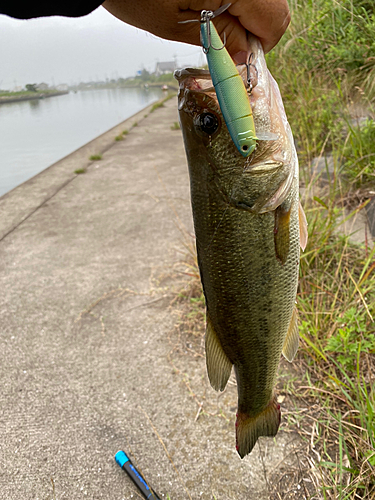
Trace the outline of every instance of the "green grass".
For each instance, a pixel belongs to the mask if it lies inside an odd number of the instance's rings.
[[[306,370],[299,385],[309,389],[306,397],[312,401],[320,400],[315,417],[318,427],[314,444],[321,454],[319,465],[322,476],[322,491],[327,498],[355,498],[359,491],[367,495],[375,493],[375,476],[371,466],[375,464],[375,396],[374,392],[375,368],[375,328],[373,320],[375,313],[375,250],[351,243],[348,237],[340,235],[341,209],[335,186],[331,185],[331,193],[323,201],[318,198],[307,203],[306,213],[309,224],[309,244],[301,259],[299,289],[297,299],[300,318],[300,333],[302,344],[299,356]],[[343,470],[342,460],[344,455],[348,461],[347,469],[351,475],[351,482],[344,487],[338,479]],[[308,427],[312,424],[306,421],[299,424]],[[298,396],[298,389],[293,393]],[[358,498],[373,498],[368,496]]]
[[[28,96],[33,96],[38,95],[38,92],[28,91],[19,91],[17,92],[0,92],[0,97],[9,97]]]
[[[164,101],[162,101],[155,103],[151,108],[150,113],[154,112],[157,109],[161,107],[164,107]]]
[[[120,141],[124,139],[123,135],[119,135],[115,137],[115,141]]]
[[[342,159],[346,169],[354,163],[354,171],[349,176],[352,181],[355,177],[357,184],[361,182],[361,169],[372,175],[373,165],[370,148],[373,140],[373,122],[356,126],[351,115],[353,108],[362,108],[373,115],[372,103],[375,99],[375,59],[372,52],[375,47],[375,3],[363,0],[344,0],[339,2],[335,0],[308,0],[302,3],[292,0],[290,4],[292,13],[292,22],[281,42],[266,56],[269,68],[279,84],[288,117],[298,144],[301,160],[307,162],[324,151],[329,151],[335,148],[344,152]]]
[[[292,12],[292,23],[276,52],[281,53],[294,63],[294,67],[309,71],[319,72],[342,79],[346,79],[348,74],[353,82],[360,83],[366,82],[368,91],[373,84],[375,62],[374,56],[375,46],[375,24],[374,20],[375,6],[373,2],[368,0],[308,0],[301,2],[294,0],[290,0],[289,4]]]
[[[126,128],[124,131],[123,129],[122,135],[128,135],[129,133],[129,132]]]
[[[308,220],[309,243],[301,258],[299,289],[297,298],[300,321],[301,345],[296,363],[300,380],[288,386],[297,406],[311,408],[307,416],[298,418],[298,428],[310,451],[320,478],[316,486],[317,494],[326,499],[375,498],[375,396],[374,392],[375,370],[375,329],[373,319],[375,312],[375,251],[365,245],[352,244],[348,237],[342,235],[343,208],[348,199],[353,207],[353,189],[363,192],[356,197],[365,203],[368,186],[374,189],[375,163],[374,147],[375,133],[374,121],[370,117],[358,124],[353,114],[353,109],[363,109],[366,116],[373,113],[372,103],[375,93],[369,82],[370,75],[374,75],[374,61],[369,60],[368,48],[373,47],[375,31],[374,7],[372,3],[328,0],[307,1],[302,4],[292,1],[292,25],[281,44],[267,56],[269,67],[279,84],[286,110],[296,141],[300,163],[301,184],[310,195],[303,202]],[[311,161],[317,157],[329,155],[333,158],[334,171],[325,190],[318,187],[318,181],[312,174]],[[367,17],[369,7],[372,13]],[[364,203],[356,209],[363,209]]]
[[[80,168],[78,169],[77,169],[73,172],[76,174],[82,174],[86,173],[86,168]]]
[[[179,122],[174,122],[174,124],[170,127],[172,131],[173,130],[180,130],[180,126]]]
[[[158,109],[162,107],[164,107],[164,103],[177,95],[173,92],[168,92],[168,94],[166,97],[159,101],[154,104],[151,108],[150,113],[151,113]]]
[[[371,57],[375,39],[375,11],[373,2],[358,1],[310,0],[301,4],[294,0],[290,3],[292,10],[292,24],[282,42],[267,57],[269,67],[279,84],[288,117],[296,140],[300,162],[301,184],[310,195],[303,201],[309,225],[309,243],[301,257],[300,278],[297,300],[300,319],[301,346],[296,364],[299,370],[299,382],[294,382],[288,387],[297,404],[312,409],[306,417],[297,419],[300,432],[306,439],[320,477],[317,493],[324,499],[375,498],[375,396],[374,392],[375,370],[375,329],[373,319],[375,312],[375,251],[366,245],[353,244],[348,237],[342,235],[343,208],[348,199],[355,206],[351,193],[355,189],[362,193],[355,197],[363,202],[356,210],[363,209],[366,199],[366,189],[375,187],[374,121],[370,118],[357,123],[352,110],[363,110],[364,115],[373,116],[375,61]],[[329,185],[323,190],[312,173],[311,162],[316,157],[324,158],[328,153],[333,159],[334,171],[329,178]]]
[[[137,127],[138,125],[137,121],[136,123],[135,121],[132,126],[133,127]]]
[[[34,97],[48,94],[52,94],[58,92],[56,89],[47,89],[47,90],[40,91],[42,90],[34,91],[26,91],[28,90],[13,92],[0,92],[0,97],[7,97],[11,98],[18,97]]]
[[[354,183],[356,187],[370,185],[374,185],[375,179],[375,151],[374,147],[375,141],[375,120],[368,118],[363,122],[355,125],[349,124],[347,139],[343,148],[343,160],[345,171],[349,182]]]
[[[100,154],[93,154],[95,155],[91,155],[89,158],[90,161],[98,161],[102,159],[102,155]]]

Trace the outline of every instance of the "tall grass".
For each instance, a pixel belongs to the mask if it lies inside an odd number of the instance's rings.
[[[319,452],[320,458],[316,464],[321,472],[321,490],[325,498],[375,498],[375,394],[374,390],[375,372],[375,325],[373,319],[375,312],[375,249],[351,243],[349,237],[340,234],[340,226],[343,222],[341,205],[333,186],[324,201],[317,197],[306,202],[306,213],[309,224],[309,244],[301,259],[299,290],[297,299],[300,318],[300,335],[302,340],[301,361],[306,371],[299,386],[295,388],[295,394],[299,397],[301,388],[304,398],[320,402],[319,411],[314,415],[315,431],[311,445]],[[312,426],[308,416],[305,425]],[[346,483],[342,478],[346,472]]]
[[[282,43],[268,56],[268,64],[280,87],[288,117],[296,140],[301,166],[302,185],[305,189],[304,205],[309,225],[309,243],[301,259],[298,305],[302,346],[299,352],[301,383],[293,389],[294,396],[319,404],[300,424],[310,430],[310,449],[315,455],[315,466],[319,472],[318,497],[336,499],[375,498],[375,323],[375,247],[353,244],[349,237],[343,235],[342,227],[346,220],[344,205],[353,190],[367,190],[351,217],[364,208],[369,187],[375,188],[375,124],[372,104],[375,96],[375,3],[362,0],[320,0],[301,2],[292,0],[292,24]],[[324,157],[329,153],[335,170],[329,176],[329,185],[322,189],[313,174],[311,163],[315,157]],[[359,109],[363,116],[359,121],[353,113]]]
[[[373,1],[367,0],[308,0],[304,1],[296,0],[289,0],[292,13],[292,23],[277,51],[282,53],[294,61],[294,65],[308,71],[320,71],[324,74],[342,76],[350,73],[351,80],[359,82],[367,81],[369,85],[373,79],[375,66],[375,5]]]
[[[370,179],[375,168],[375,157],[372,150],[375,132],[373,103],[375,99],[375,3],[363,0],[308,0],[304,2],[290,1],[292,13],[292,23],[280,43],[267,57],[268,66],[278,82],[287,112],[297,143],[301,159],[307,162],[324,151],[329,151],[334,147],[341,150],[342,160],[346,170],[354,169],[353,173],[349,172],[349,179],[357,184],[363,180],[362,169],[367,176],[366,181]],[[355,122],[352,115],[355,109],[368,117],[368,121],[364,123]]]

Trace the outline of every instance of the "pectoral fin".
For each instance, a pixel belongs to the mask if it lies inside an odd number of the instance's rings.
[[[299,342],[298,319],[298,315],[296,307],[294,307],[292,315],[287,334],[285,339],[283,348],[282,352],[285,358],[290,362],[292,362],[297,351],[298,350]]]
[[[223,391],[225,388],[231,372],[232,364],[224,352],[216,333],[212,325],[208,312],[207,313],[207,325],[205,339],[206,361],[208,376],[213,389]]]
[[[284,265],[288,256],[290,245],[290,220],[292,204],[283,203],[283,204],[276,208],[275,213],[274,237],[276,257]]]
[[[307,244],[308,238],[308,230],[307,225],[308,227],[306,216],[300,201],[299,202],[299,218],[300,240],[300,246],[303,252],[305,249]]]

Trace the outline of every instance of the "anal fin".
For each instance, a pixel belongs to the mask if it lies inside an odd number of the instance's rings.
[[[298,317],[297,309],[294,307],[291,319],[286,337],[284,343],[282,352],[285,358],[290,362],[292,362],[298,349],[299,343]]]
[[[216,390],[223,391],[225,388],[231,373],[232,364],[224,352],[216,333],[212,325],[208,312],[207,313],[207,323],[205,339],[206,361],[208,376],[212,387]]]
[[[257,439],[261,436],[267,436],[272,437],[276,435],[280,424],[281,416],[280,406],[277,402],[274,395],[270,402],[267,406],[261,413],[254,417],[248,417],[245,413],[237,412],[236,429],[236,449],[241,458],[251,452],[256,443]]]

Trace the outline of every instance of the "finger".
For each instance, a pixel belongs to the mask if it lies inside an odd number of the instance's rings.
[[[216,10],[220,7],[222,3],[221,0],[204,0],[206,1],[198,0],[181,0],[178,2],[180,10],[188,10],[200,12],[203,10],[210,10],[214,12]]]
[[[240,1],[234,2],[229,8],[229,13],[238,18],[244,29],[250,32],[259,38],[263,46],[265,52],[269,52],[277,43],[284,33],[290,21],[290,14],[288,4],[286,0],[267,0],[257,1],[250,0],[246,1]]]
[[[247,50],[247,32],[238,19],[233,17],[229,13],[225,13],[220,16],[214,20],[214,24],[223,42],[224,40],[224,34],[225,32],[226,44],[226,48],[229,53],[232,57],[239,52]]]
[[[247,33],[237,18],[235,18],[228,13],[223,13],[223,14],[214,19],[213,22],[218,33],[223,42],[225,32],[226,44],[226,48],[232,56],[242,50],[247,51]],[[191,23],[187,23],[179,24],[179,28],[175,35],[177,40],[197,45],[201,45],[200,38],[200,23],[193,22]],[[184,20],[200,19],[200,13],[195,13],[191,11],[184,11],[179,16],[180,20],[186,21]]]

